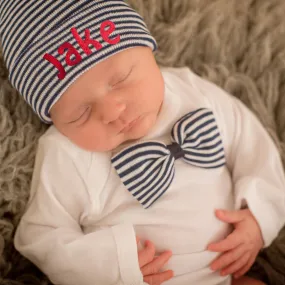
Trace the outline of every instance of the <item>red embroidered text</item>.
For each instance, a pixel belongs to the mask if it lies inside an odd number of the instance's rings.
[[[72,27],[71,32],[74,37],[83,51],[89,56],[92,52],[89,46],[92,45],[97,51],[102,49],[102,44],[96,40],[90,38],[90,30],[88,29],[85,30],[85,39],[81,38],[76,29],[77,28]],[[65,56],[65,60],[67,65],[72,66],[79,64],[82,60],[80,53],[68,42],[64,42],[58,49],[58,55],[62,55],[66,52]],[[111,21],[107,20],[102,23],[100,27],[100,34],[104,41],[112,45],[116,44],[120,42],[120,35],[118,35],[114,38],[110,38],[111,33],[115,31],[115,24]],[[47,53],[42,57],[46,60],[53,64],[57,68],[59,72],[57,75],[60,80],[64,79],[66,75],[66,72],[60,61],[59,61],[53,56]]]

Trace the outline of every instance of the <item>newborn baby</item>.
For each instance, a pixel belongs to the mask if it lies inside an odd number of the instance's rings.
[[[11,82],[42,120],[51,126],[39,141],[29,203],[17,229],[15,237],[15,247],[42,270],[54,284],[68,285],[121,284],[211,285],[264,284],[259,281],[243,276],[252,265],[260,249],[271,244],[285,222],[285,179],[279,154],[272,140],[254,115],[243,103],[211,83],[197,76],[187,68],[159,68],[153,54],[156,44],[141,17],[122,0],[87,1],[39,0],[25,1],[15,0],[0,3],[1,36],[4,56]]]

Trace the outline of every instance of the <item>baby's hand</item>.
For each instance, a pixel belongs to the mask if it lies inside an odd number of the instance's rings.
[[[237,278],[246,273],[250,268],[254,262],[259,251],[263,246],[264,244],[260,228],[256,220],[248,208],[243,210],[235,211],[230,211],[216,210],[216,216],[222,221],[233,224],[235,229],[232,233],[227,236],[227,238],[219,242],[210,244],[207,250],[218,252],[222,252],[224,253],[211,263],[212,270],[221,270],[220,274],[223,275],[234,274],[234,277]]]
[[[159,270],[165,265],[172,255],[172,251],[166,251],[159,255],[160,256],[155,257],[155,247],[153,243],[146,240],[144,249],[138,250],[138,254],[139,264],[143,277],[144,282],[153,285],[159,285],[173,277],[173,271],[169,270],[162,272]],[[137,238],[137,243],[139,242],[139,238]]]

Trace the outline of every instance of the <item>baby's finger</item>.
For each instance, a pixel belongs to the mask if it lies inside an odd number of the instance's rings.
[[[241,244],[242,242],[242,240],[236,232],[237,231],[235,231],[230,234],[223,240],[219,242],[208,245],[207,249],[210,251],[221,252],[228,251],[235,248]]]
[[[240,222],[246,218],[248,214],[246,213],[248,213],[247,209],[239,210],[232,210],[234,211],[226,210],[220,210],[220,209],[215,211],[216,216],[221,220],[228,223],[235,223]]]
[[[168,261],[172,255],[172,253],[171,251],[167,251],[165,252],[164,252],[158,256],[152,261],[141,268],[141,273],[142,271],[143,276],[150,275],[159,272],[159,271]]]
[[[239,270],[245,266],[249,260],[250,258],[250,253],[248,252],[245,254],[239,259],[232,264],[221,271],[221,275],[223,276],[231,274]]]
[[[244,254],[245,254],[247,250],[243,243],[234,249],[227,252],[218,257],[217,259],[213,261],[211,265],[211,269],[216,271],[226,267],[227,266],[231,264],[237,260]]]
[[[164,282],[171,279],[174,275],[173,271],[171,270],[169,270],[164,272],[151,275],[146,276],[143,278],[144,282],[150,285],[160,285]]]
[[[246,265],[244,266],[234,274],[234,278],[238,278],[245,274],[245,273],[249,271],[249,270],[253,264],[256,258],[256,255],[252,255]]]
[[[155,253],[155,248],[154,244],[150,241],[147,240],[145,243],[145,248],[141,250],[138,251],[138,256],[139,264],[140,268],[141,268],[152,261],[154,259]]]

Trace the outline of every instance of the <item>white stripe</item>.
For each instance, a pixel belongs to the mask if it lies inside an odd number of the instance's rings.
[[[165,183],[170,172],[174,166],[174,159],[171,157],[169,157],[169,160],[171,160],[171,162],[168,168],[166,169],[167,163],[168,161],[166,160],[161,169],[160,173],[149,187],[146,188],[137,195],[141,202],[142,203],[146,200],[161,188]],[[148,193],[145,197],[141,198],[139,197],[141,197],[152,188],[153,188],[153,184],[154,186],[159,180],[160,182],[157,186]],[[166,174],[165,172],[166,171]]]
[[[139,178],[132,182],[128,183],[128,187],[130,188],[134,186],[135,184],[139,183],[143,180],[144,180],[146,176],[150,173],[154,171],[154,169],[158,167],[159,164],[161,164],[161,157],[159,157],[154,160],[150,159],[149,159],[140,167],[133,171],[129,174],[125,176],[124,177],[123,182],[124,180],[124,183],[130,179],[138,175],[139,175]]]
[[[118,174],[120,175],[135,165],[141,162],[152,159],[156,159],[160,157],[160,155],[144,154],[142,153],[140,157],[136,158],[136,159],[131,161],[123,166],[117,169]],[[124,176],[123,179],[125,181],[127,180],[126,176]]]
[[[2,10],[1,16],[0,16],[3,21],[2,22],[3,25],[5,23],[8,16],[12,14],[8,13],[17,5],[18,5],[20,1],[14,0],[15,1],[7,0],[4,2],[2,2],[4,8]],[[11,5],[8,5],[9,4]]]
[[[200,167],[205,168],[216,167],[222,164],[225,164],[226,160],[225,162],[225,158],[223,158],[221,159],[216,162],[209,163],[205,164],[203,162],[203,164],[195,162],[191,162],[191,165]]]
[[[207,116],[200,119],[193,124],[192,123],[186,131],[185,134],[186,136],[192,132],[197,128],[198,128],[196,131],[193,135],[192,133],[191,137],[194,136],[195,138],[195,134],[203,132],[209,129],[214,126],[216,126],[216,122],[215,121],[208,124],[208,125],[202,127],[200,126],[208,121],[213,119],[213,116]],[[195,120],[191,118],[191,120],[188,120],[187,123],[188,125],[191,121]],[[203,114],[199,113],[201,114],[196,114],[198,115],[197,117],[201,116]],[[183,128],[184,130],[186,129],[184,128]],[[197,127],[201,127],[199,128]]]
[[[202,135],[203,139],[204,138],[208,136],[208,134],[201,134],[208,131],[212,128],[215,127],[217,127],[216,121],[210,122],[207,124],[203,126],[200,126],[205,123],[210,119],[208,118],[204,118],[195,123],[195,125],[192,125],[188,128],[190,129],[191,127],[192,131],[191,129],[192,133],[194,128],[199,128],[193,133],[191,135],[191,140],[193,139],[197,139],[198,137]],[[187,136],[190,135],[190,131],[186,130],[187,134]],[[215,130],[214,128],[213,132]]]
[[[209,133],[207,135],[201,136],[193,142],[187,142],[187,139],[185,143],[183,143],[183,148],[194,148],[196,147],[201,148],[213,145],[219,141],[220,138],[221,140],[220,136],[216,137],[216,138],[209,141],[210,142],[205,142],[201,143],[202,141],[210,138],[219,133],[218,129],[214,129]],[[189,136],[189,140],[195,139],[197,136],[193,138],[192,139],[192,135],[190,138]]]
[[[151,147],[141,145],[144,143],[139,143],[132,146],[137,146],[137,148],[127,153],[119,159],[114,162],[113,165],[116,167],[120,164],[127,160],[128,160],[132,157],[141,153],[143,153],[149,150],[161,151],[162,150],[163,152],[162,146],[163,148],[164,144],[159,145],[155,145]],[[122,150],[122,151],[115,155],[114,158],[115,159],[125,151],[126,150]],[[158,143],[153,141],[148,141],[151,143],[151,142]],[[159,155],[154,155],[157,157],[159,157]]]
[[[180,121],[175,125],[174,132],[174,137],[177,142],[180,140],[178,140],[179,136],[179,126],[182,132],[182,143],[188,133],[190,133],[196,128],[203,123],[204,123],[209,120],[209,116],[206,117],[198,120],[198,121],[190,125],[185,132],[186,126],[202,115],[210,111],[207,109],[203,109],[205,110],[200,110],[200,111],[193,114],[186,119],[185,118],[181,121]]]
[[[186,151],[190,151],[194,153],[201,154],[212,154],[218,151],[222,146],[222,144],[221,144],[217,145],[217,146],[207,150],[200,150],[198,147],[197,149],[191,148],[185,148]],[[222,139],[219,137],[217,137],[218,142],[220,140]]]
[[[198,160],[202,162],[206,162],[210,160],[214,160],[218,158],[219,157],[224,154],[223,150],[221,150],[221,151],[214,155],[213,155],[210,157],[195,156],[195,155],[186,154],[185,157],[187,157],[187,159],[194,160]],[[222,146],[219,147],[222,148]]]
[[[169,186],[170,188],[169,181],[171,181],[173,177],[175,172],[174,173],[174,169],[173,167],[171,173],[164,186],[165,187],[162,187],[158,192],[157,191],[155,195],[153,195],[152,199],[149,200],[144,206],[144,208],[148,208],[161,194],[162,193],[166,191]]]
[[[141,176],[143,176],[143,174],[139,176],[139,178],[134,181],[127,184],[126,181],[127,181],[132,178],[141,173],[146,173],[145,169],[150,169],[150,166],[153,166],[153,162],[152,160],[148,160],[140,167],[133,171],[129,174],[125,176],[124,177],[122,180],[127,187],[130,188],[134,186],[132,185],[139,183],[141,180]],[[154,168],[152,167],[151,167],[152,169]],[[118,173],[118,170],[117,171]]]
[[[28,16],[28,21],[29,21],[34,17],[33,15],[29,15],[34,8],[33,4],[31,7],[25,11],[22,15],[18,15],[14,19],[14,20],[9,23],[9,27],[6,32],[10,31],[9,32],[9,33],[6,38],[6,33],[4,36],[6,40],[4,48],[9,51],[10,55],[14,55],[9,57],[8,64],[12,64],[12,59],[16,59],[19,54],[21,53],[21,49],[15,52],[15,49],[18,44],[22,42],[26,42],[33,37],[34,34],[38,32],[41,27],[45,25],[46,21],[47,18],[41,21],[42,17],[39,19],[33,19],[34,21],[32,23],[36,26],[33,30],[29,27],[21,34],[20,35],[16,29],[18,23],[20,22],[21,18],[24,18]],[[53,8],[54,8],[54,5],[50,5],[47,1],[43,11],[48,12]],[[20,24],[20,29],[22,29],[22,27]],[[34,24],[38,24],[38,26],[37,26]],[[40,8],[43,9],[43,7]],[[51,15],[54,16],[54,14]],[[29,32],[29,34],[26,33]],[[37,10],[36,13],[38,12]]]
[[[147,169],[144,171],[143,172],[144,174],[140,177],[127,185],[129,189],[130,188],[132,187],[136,184],[141,183],[137,188],[131,191],[134,192],[141,190],[146,184],[147,184],[155,177],[159,174],[161,168],[159,166],[157,170],[153,171],[156,167],[164,163],[164,161],[168,158],[166,157],[160,157],[153,163],[152,167]],[[148,174],[152,172],[153,172],[151,176],[146,180],[142,183],[142,182]]]

